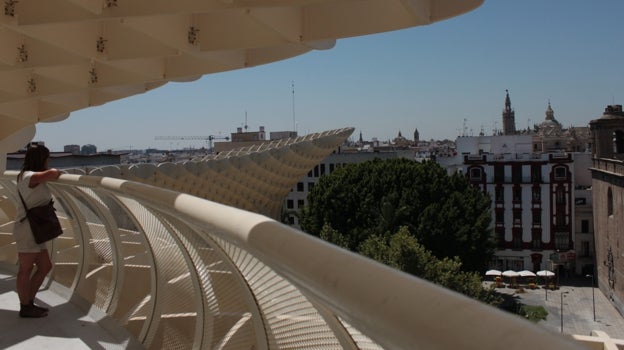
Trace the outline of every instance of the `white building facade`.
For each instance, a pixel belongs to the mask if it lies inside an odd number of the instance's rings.
[[[532,153],[532,135],[505,135],[496,136],[460,137],[457,141],[458,152],[463,159],[461,167],[472,184],[491,196],[493,230],[498,245],[491,268],[504,270],[527,270],[536,271],[546,269],[556,271],[563,275],[593,270],[593,239],[591,217],[591,176],[589,172],[590,154],[561,152],[545,153]]]

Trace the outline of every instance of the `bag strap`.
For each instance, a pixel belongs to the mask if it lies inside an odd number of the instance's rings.
[[[18,193],[22,203],[26,211],[28,211],[28,208],[19,190],[18,189]]]
[[[28,208],[18,188],[17,192],[25,209],[26,213],[27,213],[29,209]],[[27,214],[26,216],[19,221],[19,222],[23,222],[27,217]]]

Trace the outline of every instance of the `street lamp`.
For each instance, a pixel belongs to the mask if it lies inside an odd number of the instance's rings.
[[[560,307],[561,323],[561,333],[563,333],[563,302],[564,294],[568,294],[569,293],[568,291],[564,292],[562,291],[560,295],[561,301]]]
[[[545,275],[544,274],[545,284],[544,288],[545,290],[545,300],[548,300],[548,296],[549,282],[549,277],[547,271]]]
[[[592,299],[593,309],[593,318],[595,322],[596,320],[596,312],[595,303],[594,284],[594,276],[593,274],[589,274],[585,276],[588,278],[591,278]]]

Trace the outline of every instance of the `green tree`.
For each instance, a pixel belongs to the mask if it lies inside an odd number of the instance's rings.
[[[365,240],[358,248],[358,253],[382,263],[445,287],[486,303],[498,306],[503,301],[495,291],[488,291],[483,288],[479,273],[461,271],[461,263],[457,257],[439,259],[434,256],[414,238],[406,227],[401,227],[395,234],[383,236],[374,235]]]
[[[332,243],[343,248],[348,249],[348,245],[349,243],[348,238],[341,234],[337,231],[332,228],[329,224],[325,224],[322,229],[320,233],[319,238]]]
[[[467,271],[482,271],[490,260],[494,251],[494,240],[489,227],[491,219],[489,197],[471,186],[464,176],[458,174],[448,175],[445,169],[431,161],[421,163],[403,158],[386,160],[375,159],[367,162],[352,164],[339,168],[327,176],[323,176],[308,195],[308,204],[301,213],[300,222],[303,230],[318,237],[325,225],[338,232],[347,240],[347,249],[354,251],[371,236],[384,236],[397,231],[403,226],[438,259],[459,257],[463,269]]]

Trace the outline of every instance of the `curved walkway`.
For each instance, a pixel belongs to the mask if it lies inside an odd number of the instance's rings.
[[[18,297],[15,291],[15,275],[0,270],[0,349],[61,349],[65,350],[92,349],[135,349],[142,348],[139,344],[127,338],[122,330],[107,330],[102,326],[102,322],[106,322],[104,317],[93,311],[85,312],[53,291],[45,290],[38,294],[38,298],[41,304],[49,306],[50,310],[48,317],[37,319],[27,319],[18,317],[19,305]]]

